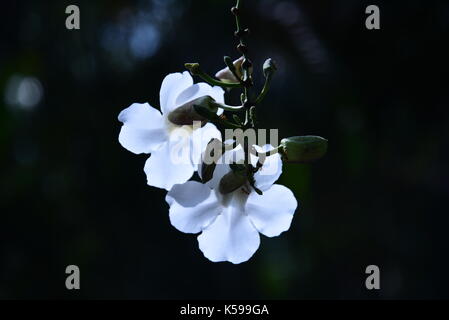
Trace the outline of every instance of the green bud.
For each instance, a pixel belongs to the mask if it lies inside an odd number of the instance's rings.
[[[236,190],[242,186],[247,182],[247,177],[244,173],[244,172],[237,171],[239,172],[232,171],[228,173],[221,179],[221,180],[219,184],[219,190],[221,194],[227,194],[232,192]]]
[[[193,100],[181,106],[170,112],[168,116],[168,120],[172,123],[176,125],[191,125],[195,121],[199,121],[204,122],[209,119],[197,112],[195,106],[199,106],[205,109],[209,112],[215,114],[217,110],[217,107],[213,105],[214,99],[209,96],[204,96]]]
[[[281,141],[279,150],[281,154],[284,161],[296,163],[304,163],[311,162],[320,158],[327,152],[328,141],[322,137],[316,136],[298,136],[282,139]]]
[[[200,65],[197,63],[186,63],[185,65],[186,69],[188,69],[192,75],[198,75],[200,72]]]
[[[277,68],[275,62],[270,58],[266,60],[263,65],[263,72],[266,78],[271,76],[276,72]]]

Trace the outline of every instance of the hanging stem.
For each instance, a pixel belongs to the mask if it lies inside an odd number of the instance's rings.
[[[252,121],[252,112],[250,112],[250,108],[254,105],[250,101],[250,90],[253,84],[252,77],[251,73],[252,63],[248,56],[248,49],[244,41],[244,36],[249,33],[249,29],[242,29],[240,17],[240,11],[241,1],[237,0],[236,5],[231,10],[235,17],[236,24],[236,28],[235,35],[239,39],[239,43],[237,49],[242,55],[244,59],[242,63],[242,77],[241,82],[243,86],[243,106],[245,110],[245,122],[244,124],[245,128],[253,128],[254,121]],[[246,142],[244,146],[243,146],[245,154],[245,165],[250,169],[250,154],[248,151],[248,146]]]
[[[265,83],[263,88],[256,100],[255,103],[255,104],[259,104],[265,97],[269,89],[272,77],[270,74],[268,77],[266,77]]]

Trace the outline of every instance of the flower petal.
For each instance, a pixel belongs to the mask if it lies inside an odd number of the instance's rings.
[[[150,158],[146,161],[144,169],[147,176],[147,181],[148,185],[169,190],[176,184],[181,184],[190,179],[194,172],[194,168],[190,158],[190,148],[188,144],[186,145],[182,139],[175,142],[171,141],[167,142],[160,147],[157,151],[153,152]]]
[[[220,164],[220,163],[215,166],[215,167],[213,175],[211,179],[206,184],[209,188],[214,189],[218,189],[219,184],[224,175],[225,175],[232,170],[231,169],[229,165],[225,164]],[[200,170],[198,172],[200,175]]]
[[[205,257],[214,262],[228,261],[232,263],[237,264],[247,261],[257,250],[260,244],[260,237],[258,232],[252,224],[247,215],[244,214],[242,202],[237,194],[233,194],[229,204],[210,226],[203,230],[202,234],[198,236],[199,247]]]
[[[291,190],[284,186],[275,184],[269,189],[264,191],[263,195],[261,196],[254,192],[249,195],[246,205],[245,210],[253,224],[259,232],[269,237],[274,237],[289,229],[294,214],[298,204]]]
[[[231,71],[228,67],[225,68],[219,71],[215,74],[215,77],[223,81],[228,82],[237,82],[239,81],[236,77]]]
[[[236,76],[232,73],[228,66],[216,73],[215,77],[221,80],[233,82],[237,82],[239,81]],[[240,58],[234,61],[233,62],[234,67],[236,72],[239,77],[241,77],[241,67],[244,60],[244,57],[240,57]]]
[[[263,165],[261,169],[260,168],[254,176],[256,187],[263,191],[269,189],[279,178],[282,173],[282,166],[283,164],[280,155],[277,153],[266,158]],[[268,144],[262,147],[254,146],[258,152],[265,152],[274,149],[270,144]],[[258,158],[252,155],[251,155],[251,161],[254,167],[257,163]]]
[[[161,86],[160,93],[160,102],[162,113],[166,115],[177,107],[176,100],[180,93],[186,89],[193,85],[193,80],[191,76],[188,71],[181,73],[173,73],[166,76],[163,81]]]
[[[179,106],[198,98],[204,96],[208,96],[212,97],[216,101],[222,103],[224,102],[224,90],[218,86],[213,87],[205,83],[198,83],[189,87],[184,90],[177,96],[176,101],[176,105]]]
[[[168,139],[165,132],[164,121],[160,112],[146,103],[142,104],[138,103],[134,103],[129,107],[125,109],[119,114],[118,118],[123,124],[119,136],[119,141],[122,146],[128,150],[136,154],[145,153],[150,153],[158,148],[162,143]]]
[[[186,233],[196,233],[200,232],[208,226],[217,216],[221,210],[220,204],[219,204],[214,192],[210,190],[207,186],[195,181],[189,181],[185,183],[176,185],[167,193],[166,200],[170,206],[169,215],[171,224],[180,231]]]

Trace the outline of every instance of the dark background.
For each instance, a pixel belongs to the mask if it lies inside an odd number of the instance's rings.
[[[170,225],[164,191],[147,186],[143,168],[147,155],[136,156],[119,146],[117,113],[134,102],[148,102],[158,107],[160,83],[167,73],[183,71],[184,62],[199,62],[211,74],[223,67],[222,55],[238,56],[235,50],[234,21],[229,10],[235,1],[171,0],[121,1],[18,1],[1,3],[0,98],[0,298],[199,298],[262,299],[335,298],[340,299],[449,298],[448,215],[449,173],[448,169],[449,99],[446,63],[448,57],[449,1],[305,1],[243,0],[243,23],[253,31],[248,43],[256,68],[257,88],[262,85],[261,65],[266,57],[273,57],[279,66],[270,93],[259,110],[260,123],[267,128],[279,128],[281,137],[310,134],[320,135],[330,139],[328,156],[313,165],[286,165],[280,182],[293,190],[301,204],[289,231],[276,239],[262,238],[261,247],[249,262],[236,266],[229,263],[212,264],[200,253],[195,236],[182,234]],[[365,28],[365,7],[371,3],[381,7],[381,30],[370,31]],[[65,266],[75,264],[81,268],[81,291],[65,290]],[[372,263],[381,269],[381,291],[365,290],[365,268]],[[65,29],[65,7],[77,3],[81,12],[81,31]]]

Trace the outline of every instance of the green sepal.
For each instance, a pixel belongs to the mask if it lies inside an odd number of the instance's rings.
[[[243,172],[237,171],[232,171],[224,175],[219,184],[219,190],[221,194],[227,194],[232,192],[236,190],[242,186],[247,182],[247,177],[244,171]]]
[[[213,138],[208,144],[205,151],[204,156],[208,158],[206,162],[204,158],[203,159],[200,170],[201,170],[201,179],[204,184],[209,181],[213,178],[213,174],[215,170],[217,161],[221,156],[223,152],[223,144],[219,139]]]

